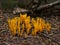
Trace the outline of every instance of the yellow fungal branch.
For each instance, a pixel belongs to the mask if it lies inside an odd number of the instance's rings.
[[[24,24],[22,24],[22,28],[20,36],[21,35],[22,36],[24,32]]]
[[[20,14],[20,17],[14,17],[13,19],[8,19],[8,25],[9,25],[10,32],[11,31],[12,35],[15,35],[18,34],[18,36],[23,36],[25,32],[28,35],[28,34],[31,34],[31,35],[36,35],[38,32],[43,32],[45,30],[49,32],[51,30],[51,24],[47,22],[46,24],[46,21],[43,19],[39,17],[37,17],[36,19],[34,18],[31,19],[31,17],[30,16],[27,16],[27,14]],[[32,32],[31,31],[32,31]],[[31,32],[31,33],[30,32]]]
[[[21,28],[20,22],[21,24],[20,17],[18,17],[17,20],[17,29],[18,35],[19,37],[21,33],[20,26]]]

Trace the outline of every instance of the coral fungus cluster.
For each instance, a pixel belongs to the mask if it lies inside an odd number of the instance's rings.
[[[43,19],[39,17],[35,18],[31,18],[30,16],[27,16],[27,14],[20,14],[20,17],[15,17],[12,19],[8,19],[8,23],[10,31],[11,31],[12,35],[14,35],[18,34],[18,36],[22,36],[22,35],[26,34],[29,35],[27,34],[35,35],[39,32],[43,32],[44,30],[49,31],[51,30],[51,24],[47,22]]]

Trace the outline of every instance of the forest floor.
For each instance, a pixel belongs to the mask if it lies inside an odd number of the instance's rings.
[[[14,15],[7,13],[3,15],[0,15],[0,45],[60,45],[60,17],[58,16],[53,16],[47,17],[43,17],[44,19],[52,24],[52,28],[50,32],[49,33],[47,32],[42,33],[39,35],[34,36],[24,37],[12,36],[9,30],[7,22],[8,17],[13,17]]]

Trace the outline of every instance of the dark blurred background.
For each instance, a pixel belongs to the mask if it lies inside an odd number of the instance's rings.
[[[58,0],[0,0],[0,9],[5,10],[5,13],[8,8],[8,12],[7,10],[8,13],[11,9],[12,10],[17,7],[25,9],[29,9],[32,10],[33,8],[31,7],[35,5],[35,4],[40,5],[44,6],[43,5],[52,3],[56,1],[60,1]],[[54,5],[50,7],[49,6],[49,5],[45,7],[49,7],[47,8],[45,8],[37,10],[33,10],[35,14],[36,13],[39,17],[40,16],[43,15],[41,16],[45,15],[49,16],[50,15],[60,15],[60,4],[56,4],[58,5]],[[36,9],[35,7],[34,9]],[[35,16],[35,15],[34,14],[34,16]]]
[[[33,1],[37,3],[44,4],[52,3],[53,2],[57,0],[0,0],[0,8],[5,8],[3,9],[9,8],[13,8],[17,6],[21,7],[25,7],[24,6],[26,7],[31,1],[31,5]]]

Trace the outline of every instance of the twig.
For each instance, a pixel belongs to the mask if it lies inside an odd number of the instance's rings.
[[[1,33],[6,31],[8,30],[3,30],[1,31],[0,32]]]
[[[10,45],[10,44],[6,42],[2,42],[6,44],[6,45]]]
[[[39,5],[37,9],[37,10],[49,7],[53,6],[60,3],[60,1],[58,1],[60,0],[56,1],[52,3],[44,5]]]

